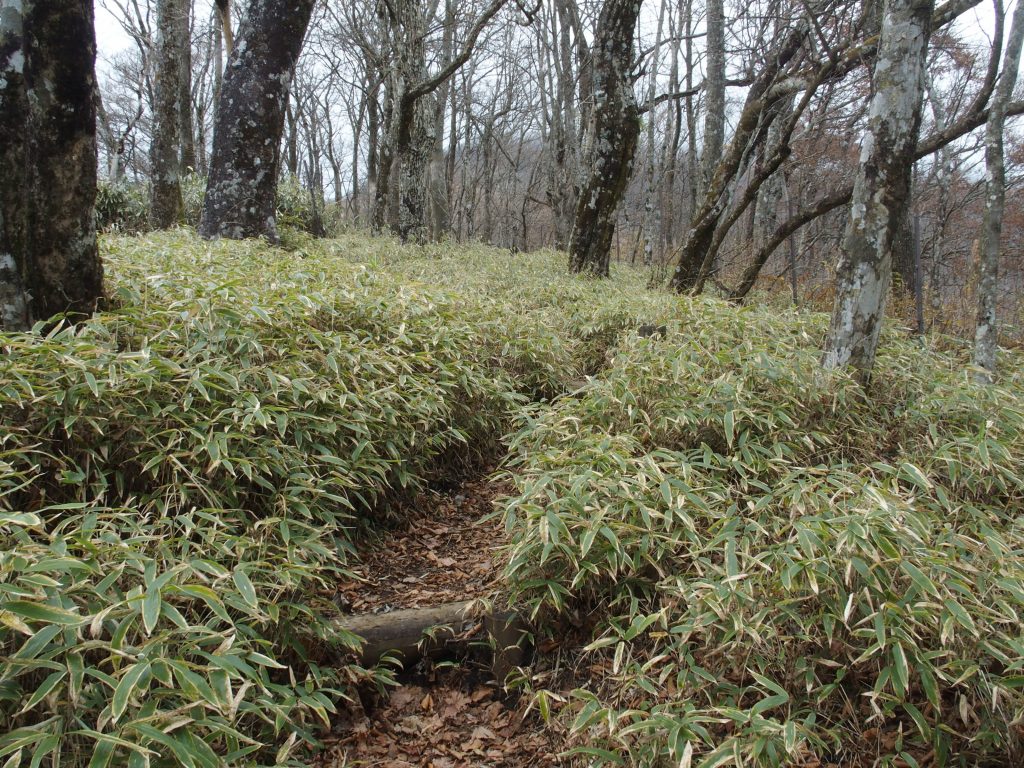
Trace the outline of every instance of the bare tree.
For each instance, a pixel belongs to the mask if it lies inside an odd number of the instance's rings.
[[[725,38],[725,21],[723,0],[707,0],[706,8],[707,48],[707,71],[705,79],[705,107],[704,138],[701,162],[702,173],[700,181],[701,189],[707,189],[721,158],[724,144],[726,71]]]
[[[920,122],[927,49],[935,0],[889,0],[885,9],[876,61],[873,70],[873,88],[867,132],[862,142],[860,163],[843,250],[837,271],[835,304],[823,359],[825,368],[852,366],[865,381],[873,367],[890,279],[893,237],[908,202],[910,180]]]
[[[226,70],[217,111],[208,185],[199,230],[201,236],[233,238],[264,237],[273,242],[278,240],[276,221],[276,188],[280,158],[280,144],[290,81],[316,0],[251,0]]]
[[[979,250],[978,304],[974,346],[974,363],[984,372],[979,374],[980,381],[990,382],[995,373],[998,330],[996,323],[996,311],[998,284],[998,269],[1006,187],[1006,177],[1004,155],[1004,134],[1007,109],[1017,80],[1024,34],[1024,3],[1018,2],[1013,17],[1002,70],[990,109],[985,132],[986,190],[985,206]]]
[[[573,230],[570,243],[570,270],[577,273],[584,272],[603,277],[608,277],[612,239],[619,202],[629,180],[640,131],[639,114],[629,75],[634,59],[633,39],[641,6],[640,0],[605,0],[596,28],[592,56],[592,72],[595,100],[587,130],[585,149],[587,177],[577,201]]]
[[[181,186],[183,131],[182,110],[190,108],[190,102],[182,106],[182,61],[185,57],[185,50],[190,48],[189,33],[189,10],[192,3],[188,0],[157,0],[157,62],[155,80],[155,92],[156,96],[153,137],[151,148],[151,197],[150,220],[153,228],[167,228],[182,221],[183,207]]]

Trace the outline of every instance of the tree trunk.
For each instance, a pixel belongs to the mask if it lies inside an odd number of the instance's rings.
[[[28,327],[28,303],[24,285],[26,248],[25,239],[26,212],[25,184],[26,164],[25,160],[28,107],[23,81],[24,51],[21,8],[5,2],[0,8],[0,176],[3,180],[0,184],[0,330],[9,332],[24,330]]]
[[[640,130],[639,114],[629,75],[634,56],[633,40],[641,4],[640,0],[606,0],[598,20],[592,52],[594,93],[599,95],[590,116],[586,146],[588,175],[577,201],[570,247],[570,270],[575,273],[587,272],[597,276],[608,277],[611,246],[618,206],[629,179]]]
[[[277,177],[280,160],[280,144],[290,80],[316,0],[252,0],[227,67],[217,110],[209,178],[199,231],[205,238],[222,237],[237,239],[263,236],[273,243],[278,240],[275,214]]]
[[[192,20],[192,0],[185,0],[184,19],[181,28],[181,52],[178,101],[179,109],[181,144],[181,168],[183,173],[197,168],[197,156],[192,97]]]
[[[648,85],[647,100],[651,106],[647,121],[646,144],[647,159],[646,170],[646,187],[644,209],[644,265],[648,268],[653,267],[655,252],[659,249],[661,228],[661,209],[659,197],[660,189],[656,176],[656,110],[653,105],[657,89],[657,75],[665,14],[668,3],[662,3],[659,13],[652,56],[651,73]]]
[[[748,89],[745,104],[728,149],[724,152],[703,192],[699,207],[692,216],[689,229],[671,280],[671,286],[676,292],[699,291],[706,279],[715,254],[712,247],[720,220],[729,207],[735,180],[740,173],[752,149],[761,139],[767,126],[779,117],[778,102],[786,97],[774,92],[771,87],[800,49],[810,28],[810,21],[802,17],[780,40],[765,66]],[[788,128],[792,127],[789,123],[784,141],[779,142],[788,146]]]
[[[700,188],[702,192],[708,189],[715,171],[721,158],[724,144],[725,109],[725,43],[724,36],[725,26],[723,0],[707,0],[706,6],[707,18],[707,72],[705,80],[705,114],[703,147],[701,161],[701,178]]]
[[[872,79],[873,93],[844,244],[837,271],[836,297],[822,364],[827,368],[853,367],[862,381],[867,381],[873,368],[890,280],[893,236],[909,200],[910,181],[921,118],[921,106],[934,0],[890,0],[886,7]]]
[[[234,36],[231,15],[231,4],[230,0],[215,0],[220,21],[220,25],[225,55],[229,60],[234,50]]]
[[[94,209],[97,183],[96,106],[94,10],[92,0],[25,0],[24,7],[24,81],[29,107],[27,130],[27,171],[25,179],[27,257],[22,263],[27,269],[27,288],[31,296],[30,315],[36,319],[47,319],[62,312],[73,321],[92,314],[103,294],[103,272],[98,253]]]
[[[1007,105],[1012,97],[1018,74],[1024,37],[1024,3],[1018,2],[1014,13],[1002,71],[990,110],[985,132],[986,180],[986,201],[981,234],[978,289],[978,301],[973,363],[981,370],[977,378],[983,383],[990,383],[995,373],[998,330],[996,318],[998,283],[998,266],[1005,194],[1005,172],[1003,138]]]
[[[183,217],[183,203],[181,186],[182,108],[182,87],[181,82],[184,48],[188,46],[189,7],[191,3],[186,0],[159,0],[157,7],[157,63],[155,81],[154,129],[151,150],[151,173],[152,177],[150,223],[154,229],[165,229],[180,223]]]

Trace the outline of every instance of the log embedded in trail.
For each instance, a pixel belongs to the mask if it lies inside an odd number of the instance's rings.
[[[461,601],[432,607],[403,609],[381,614],[366,614],[343,617],[337,621],[337,629],[360,636],[364,642],[359,653],[360,664],[375,665],[386,653],[393,653],[407,666],[426,656],[430,658],[463,655],[468,652],[471,643],[479,643],[483,639],[474,631],[481,618],[471,611],[472,601]],[[491,667],[495,678],[501,682],[512,668],[521,664],[525,654],[526,625],[517,613],[495,611],[482,617],[486,638],[493,642],[494,654]]]

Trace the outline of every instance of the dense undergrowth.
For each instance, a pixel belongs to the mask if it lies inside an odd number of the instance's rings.
[[[1020,763],[1024,688],[1024,392],[1017,372],[999,387],[977,387],[958,355],[928,351],[894,333],[888,336],[868,394],[844,375],[825,374],[817,366],[826,317],[679,302],[666,340],[626,338],[606,372],[579,395],[525,415],[512,442],[512,466],[519,494],[507,502],[506,520],[515,539],[507,574],[517,596],[549,626],[577,625],[590,645],[566,659],[576,668],[538,693],[544,711],[556,705],[569,721],[579,755],[594,763],[637,766],[802,765],[1008,765]]]
[[[34,765],[58,755],[64,764],[201,765],[284,762],[321,727],[358,682],[387,681],[387,672],[323,665],[323,646],[332,636],[330,595],[359,526],[385,517],[430,480],[495,452],[509,419],[534,390],[554,391],[577,372],[566,345],[526,343],[532,337],[553,338],[540,318],[500,324],[481,302],[462,304],[454,294],[346,260],[346,256],[399,251],[387,241],[318,244],[293,236],[293,251],[276,250],[257,243],[209,245],[184,232],[141,239],[110,239],[103,244],[113,306],[82,327],[0,338],[0,723],[0,763]]]
[[[581,761],[633,765],[770,765],[831,760],[846,765],[869,754],[896,765],[938,757],[948,762],[1005,764],[1016,759],[1024,670],[1021,504],[1024,400],[1019,370],[993,390],[973,387],[957,356],[922,350],[891,333],[868,397],[846,377],[817,371],[823,319],[646,292],[642,275],[625,272],[604,283],[569,277],[557,254],[515,255],[487,248],[409,247],[353,235],[325,242],[289,233],[285,250],[254,243],[204,243],[183,232],[104,241],[112,307],[79,329],[0,338],[0,720],[0,765],[39,765],[58,754],[65,765],[164,765],[281,764],[296,760],[359,684],[387,684],[389,672],[336,664],[330,595],[361,528],[391,519],[423,486],[501,451],[507,433],[518,490],[504,511],[515,541],[507,574],[514,594],[550,629],[573,621],[591,646],[570,653],[577,689],[558,702],[569,675],[552,678],[538,701],[570,722]],[[666,323],[668,338],[639,338],[633,328]]]

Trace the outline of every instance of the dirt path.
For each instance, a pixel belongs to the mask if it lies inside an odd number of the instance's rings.
[[[485,664],[469,659],[437,664],[424,660],[400,674],[400,684],[385,701],[372,700],[352,708],[336,724],[316,764],[320,768],[364,767],[391,768],[512,768],[560,766],[556,741],[532,712],[525,712],[526,701],[507,696],[490,678]],[[494,499],[510,491],[506,483],[490,480],[486,473],[449,491],[426,493],[405,528],[387,534],[364,553],[362,561],[354,570],[359,580],[339,584],[340,602],[350,613],[385,613],[402,608],[420,608],[493,595],[499,590],[501,569],[498,551],[506,541],[500,519],[482,520],[494,510]]]

